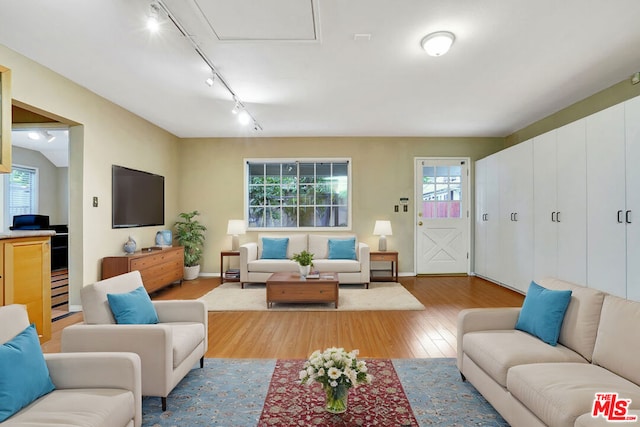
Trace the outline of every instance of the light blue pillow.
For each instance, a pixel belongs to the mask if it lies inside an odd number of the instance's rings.
[[[54,390],[55,387],[51,380],[48,369],[40,345],[34,323],[0,347],[0,423],[40,397]]]
[[[355,243],[355,236],[354,238],[340,239],[328,239],[328,259],[339,259],[356,260]]]
[[[557,344],[563,320],[571,298],[572,290],[550,290],[540,286],[532,281],[527,292],[515,329],[521,330],[537,337],[543,341],[553,346]]]
[[[159,322],[157,313],[145,288],[142,285],[129,293],[107,294],[107,298],[109,303],[110,308],[118,324],[155,324]]]
[[[289,238],[262,238],[262,259],[287,259],[287,250]]]

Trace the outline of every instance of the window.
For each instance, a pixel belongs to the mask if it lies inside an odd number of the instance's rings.
[[[29,214],[37,213],[38,209],[37,202],[38,198],[37,177],[37,169],[29,167],[13,165],[11,173],[7,175],[8,186],[4,187],[8,189],[6,197],[7,215],[5,218],[6,225],[12,225],[12,220],[14,215]]]
[[[461,218],[461,185],[462,179],[461,174],[462,168],[459,166],[425,166],[423,169],[423,216],[430,219],[441,218]]]
[[[319,160],[304,159],[306,160],[273,160],[267,161],[253,160],[247,161],[246,169],[248,202],[246,210],[249,228],[349,228],[351,215],[350,198],[350,161],[345,159]]]

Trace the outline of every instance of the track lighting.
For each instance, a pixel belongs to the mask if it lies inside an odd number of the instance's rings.
[[[160,24],[159,16],[160,12],[159,6],[155,3],[151,3],[150,6],[147,21],[147,27],[150,31],[155,32],[159,30]]]
[[[241,124],[246,125],[253,121],[254,125],[254,130],[262,130],[261,126],[249,112],[233,90],[202,49],[191,34],[165,4],[163,0],[153,0],[150,5],[147,23],[147,27],[152,31],[158,31],[160,24],[160,15],[165,13],[168,18],[167,21],[172,23],[178,30],[190,43],[192,47],[209,68],[212,74],[204,81],[210,88],[216,80],[230,93],[235,102],[232,112],[238,115],[238,119]]]
[[[29,139],[34,140],[40,140],[42,139],[47,141],[48,142],[52,142],[56,137],[47,131],[37,130],[39,131],[29,131],[27,135]]]

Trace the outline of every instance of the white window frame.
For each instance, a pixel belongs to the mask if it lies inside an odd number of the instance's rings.
[[[37,214],[39,208],[38,204],[39,200],[39,168],[25,165],[13,164],[12,167],[12,172],[5,174],[4,183],[4,210],[5,214],[4,221],[4,226],[7,231],[13,223],[13,216],[10,211],[10,177],[15,169],[25,169],[33,172],[33,179],[31,191],[31,200],[32,212],[27,212],[33,214]]]
[[[248,227],[248,231],[350,231],[352,228],[352,164],[351,158],[344,158],[339,158],[244,158],[244,218]],[[347,163],[347,226],[323,227],[311,227],[307,226],[301,227],[297,226],[293,227],[252,227],[249,223],[249,163],[278,163],[276,164],[290,163]],[[296,203],[295,207],[300,207]]]

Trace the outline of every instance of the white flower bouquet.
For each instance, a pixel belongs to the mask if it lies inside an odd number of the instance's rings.
[[[300,373],[300,380],[302,384],[308,384],[312,382],[319,382],[325,387],[337,387],[342,384],[347,388],[356,387],[361,384],[369,384],[373,379],[371,375],[367,373],[367,368],[366,361],[357,361],[358,349],[348,352],[341,348],[332,347],[327,349],[323,352],[317,350],[312,353],[309,358],[304,364],[303,369]]]

